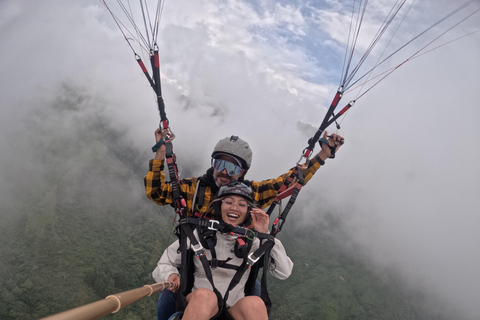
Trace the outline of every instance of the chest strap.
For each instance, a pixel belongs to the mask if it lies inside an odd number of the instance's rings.
[[[232,233],[243,236],[250,240],[254,240],[256,238],[261,239],[271,239],[273,242],[274,236],[267,233],[262,233],[250,228],[236,226],[216,220],[211,220],[203,218],[199,219],[191,217],[186,217],[179,220],[179,225],[186,224],[190,224],[194,225],[208,228],[210,230],[218,231],[222,233]]]

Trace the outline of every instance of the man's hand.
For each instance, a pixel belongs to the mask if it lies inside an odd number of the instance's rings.
[[[328,145],[325,143],[322,144],[322,149],[318,154],[320,158],[324,161],[332,156],[332,151],[330,147],[335,147],[335,155],[338,150],[344,143],[344,138],[339,135],[334,134],[334,133],[329,136],[327,132],[328,131],[325,131],[323,137],[325,139],[328,141]]]
[[[166,152],[166,148],[164,143],[163,145],[158,148],[155,154],[154,160],[155,159],[161,160],[165,159]],[[159,128],[156,130],[155,131],[155,135],[156,143],[157,143],[162,139],[165,137],[166,133],[161,131],[163,130]]]

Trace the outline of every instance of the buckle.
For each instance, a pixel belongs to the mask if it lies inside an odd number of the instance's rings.
[[[215,227],[215,224],[220,225],[220,222],[217,220],[209,220],[207,224],[207,228],[210,230],[218,231],[218,227],[219,226]]]
[[[257,262],[261,257],[262,256],[257,257],[253,254],[255,253],[253,252],[249,254],[247,259],[247,263],[251,266]],[[256,257],[254,258],[251,257]]]
[[[195,253],[198,256],[196,257],[201,257],[199,256],[205,255],[205,251],[201,244],[200,243],[196,245],[192,245],[192,248]]]

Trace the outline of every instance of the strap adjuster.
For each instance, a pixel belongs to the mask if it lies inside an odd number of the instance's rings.
[[[203,247],[199,242],[198,244],[194,245],[192,245],[192,248],[198,258],[199,257],[205,255],[205,251]]]
[[[251,266],[255,264],[261,257],[261,255],[258,257],[257,258],[254,254],[254,252],[253,252],[249,254],[247,259],[247,263]],[[256,258],[253,258],[254,257]]]
[[[209,220],[207,224],[207,227],[209,230],[218,231],[218,227],[220,224],[221,223],[217,220]],[[217,224],[217,226],[214,225]]]

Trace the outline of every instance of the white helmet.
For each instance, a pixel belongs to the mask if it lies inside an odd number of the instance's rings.
[[[227,137],[220,140],[216,145],[211,157],[215,159],[223,154],[231,156],[240,161],[243,169],[247,170],[250,168],[253,155],[251,150],[247,142],[241,139],[237,136]]]

